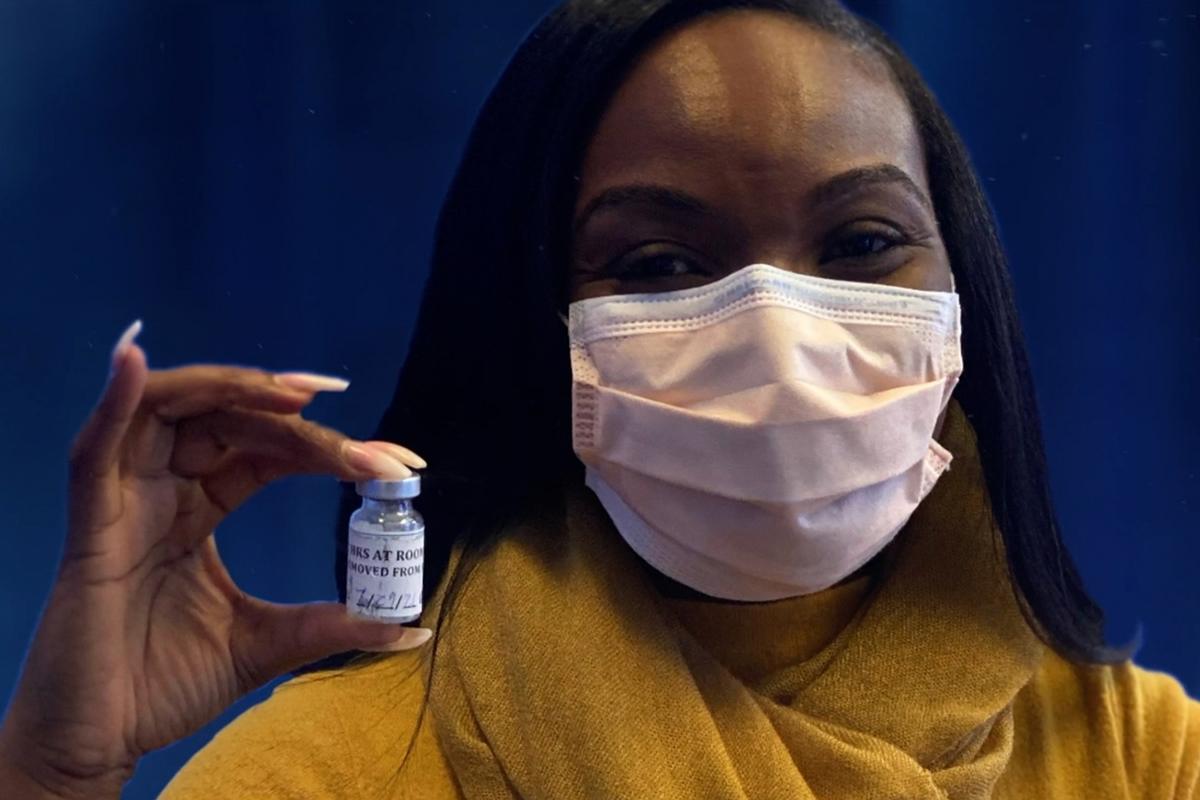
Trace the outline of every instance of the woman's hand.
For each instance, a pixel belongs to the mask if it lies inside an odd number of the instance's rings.
[[[217,551],[212,531],[234,509],[270,481],[291,473],[330,473],[345,481],[377,477],[403,477],[425,462],[403,447],[383,442],[356,442],[333,430],[302,419],[299,413],[320,390],[345,389],[345,382],[298,373],[276,375],[253,369],[208,365],[149,371],[144,352],[132,340],[141,327],[138,321],[117,342],[108,386],[75,440],[70,457],[68,531],[62,559],[0,733],[0,776],[23,782],[47,797],[117,797],[141,755],[184,737],[210,721],[238,697],[278,675],[326,655],[350,649],[392,650],[418,646],[429,638],[428,630],[355,619],[338,602],[281,605],[246,595],[230,578]]]

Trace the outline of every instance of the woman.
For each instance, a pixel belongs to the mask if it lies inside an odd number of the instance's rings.
[[[116,347],[113,377],[72,453],[71,527],[62,567],[0,736],[1,777],[28,797],[116,797],[141,754],[193,732],[241,694],[282,672],[310,666],[224,730],[182,770],[163,796],[194,797],[1200,797],[1200,709],[1169,676],[1140,669],[1102,640],[1102,615],[1086,593],[1056,530],[1028,369],[995,227],[962,145],[913,68],[881,32],[831,2],[589,1],[565,3],[529,34],[484,106],[439,221],[434,263],[411,353],[374,442],[358,443],[298,417],[313,393],[339,384],[216,366],[147,372],[144,353],[125,336]],[[426,624],[438,635],[349,621],[335,603],[285,608],[241,595],[221,566],[210,531],[263,483],[288,472],[332,472],[344,479],[403,474],[425,462],[395,439],[430,457],[422,509],[428,520]],[[341,664],[348,650],[406,650]]]

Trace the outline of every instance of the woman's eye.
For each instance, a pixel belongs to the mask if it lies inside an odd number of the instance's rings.
[[[855,232],[836,240],[830,248],[826,250],[821,259],[822,262],[847,258],[856,259],[869,258],[883,253],[897,246],[906,244],[906,240],[902,236],[871,231]]]
[[[632,258],[614,266],[613,273],[618,277],[624,279],[645,279],[674,277],[701,273],[702,271],[694,260],[676,253],[661,253]]]

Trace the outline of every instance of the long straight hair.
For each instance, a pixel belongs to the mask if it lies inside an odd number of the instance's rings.
[[[571,450],[568,340],[557,313],[567,308],[570,223],[582,155],[601,113],[638,54],[664,32],[700,15],[735,7],[779,11],[881,56],[912,111],[923,147],[932,200],[961,298],[965,373],[955,393],[976,433],[995,523],[1003,538],[1013,590],[1030,627],[1059,654],[1078,663],[1113,663],[1128,658],[1132,647],[1112,648],[1104,642],[1102,611],[1088,594],[1062,539],[1051,499],[1038,410],[1006,261],[989,206],[960,138],[915,68],[883,31],[832,0],[571,0],[550,11],[523,40],[482,106],[438,219],[432,263],[412,343],[392,400],[373,436],[407,444],[429,460],[420,506],[427,520],[425,588],[427,595],[445,578],[449,582],[437,629],[442,631],[466,576],[517,515],[538,504],[558,502],[564,482],[581,482],[583,469]],[[348,488],[338,514],[336,578],[344,600],[346,531],[343,522],[358,499]],[[453,575],[445,575],[454,538],[464,538],[463,558]],[[336,657],[312,668],[340,663]]]

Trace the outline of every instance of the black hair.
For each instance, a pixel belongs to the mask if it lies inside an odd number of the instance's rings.
[[[1037,404],[1005,256],[990,209],[963,143],[914,66],[882,30],[832,0],[571,0],[550,11],[524,39],[483,104],[438,218],[432,262],[412,343],[392,400],[373,436],[406,444],[429,460],[420,507],[428,522],[425,565],[426,597],[446,578],[448,590],[436,628],[441,632],[465,577],[514,517],[537,503],[556,502],[564,482],[582,481],[582,467],[571,451],[570,374],[566,332],[556,312],[566,308],[570,227],[583,151],[607,102],[639,53],[664,32],[702,14],[737,8],[781,11],[882,57],[909,105],[923,146],[932,201],[961,299],[965,372],[954,393],[975,431],[995,522],[1003,538],[1013,589],[1029,625],[1055,651],[1077,663],[1106,664],[1128,659],[1131,647],[1117,649],[1105,644],[1102,611],[1087,592],[1062,539],[1052,502]],[[348,487],[338,514],[336,575],[343,600],[345,591],[345,520],[358,500]],[[463,536],[464,556],[455,574],[445,575],[452,542]]]

